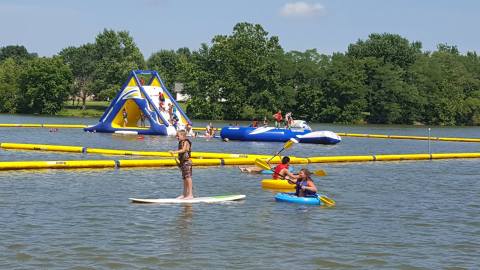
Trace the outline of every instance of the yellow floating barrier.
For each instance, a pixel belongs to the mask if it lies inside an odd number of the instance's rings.
[[[75,124],[43,124],[43,127],[46,128],[85,128],[89,125]]]
[[[173,157],[167,152],[142,151],[124,150],[109,149],[91,148],[86,148],[85,152],[89,154],[94,154],[115,155],[126,155],[147,156],[168,157]]]
[[[0,170],[42,169],[63,169],[86,168],[113,168],[118,167],[122,168],[135,167],[166,167],[177,166],[177,161],[172,158],[167,159],[147,160],[80,160],[58,161],[18,161],[0,162]],[[322,157],[296,158],[291,160],[291,164],[323,163],[346,162],[388,161],[417,160],[444,159],[473,158],[480,158],[480,153],[440,153],[438,154],[410,154],[388,155],[354,156],[338,156]],[[211,166],[234,165],[254,165],[256,158],[218,159],[198,159],[194,158],[191,163],[195,166]],[[271,162],[272,164],[281,162],[277,156]]]
[[[77,124],[32,124],[27,123],[23,124],[0,124],[0,127],[16,127],[35,128],[83,128],[87,127],[87,125]]]
[[[428,154],[400,154],[396,155],[374,155],[375,161],[390,161],[409,160],[423,160],[430,159],[431,156]]]
[[[431,154],[431,158],[434,159],[447,159],[466,158],[480,158],[480,153],[440,153],[436,154]]]
[[[192,130],[195,131],[206,131],[206,128],[194,127],[192,127]],[[222,130],[220,129],[222,128],[213,128],[213,130],[218,131]]]
[[[21,123],[23,124],[15,123],[0,123],[0,127],[18,127],[39,128],[84,128],[88,127],[88,125],[80,124],[41,124]],[[205,131],[205,128],[195,127],[193,127],[192,130],[197,131]],[[219,131],[222,129],[220,128],[214,128],[215,131]]]
[[[116,155],[148,156],[164,157],[168,158],[172,157],[169,152],[147,151],[124,150],[118,149],[112,149],[90,148],[79,146],[48,145],[40,144],[31,144],[9,143],[0,143],[0,148],[8,149],[25,150],[50,151],[67,152],[72,152],[93,154]],[[204,158],[208,159],[215,158],[219,159],[222,158],[256,158],[267,159],[271,157],[270,155],[246,154],[218,153],[206,152],[192,152],[192,158]]]
[[[397,135],[393,135],[371,134],[366,134],[346,133],[336,133],[339,135],[345,137],[349,137],[372,138],[391,139],[395,139],[422,140],[440,141],[459,142],[476,142],[476,143],[480,142],[480,138],[465,138],[443,137],[439,137],[417,136]]]
[[[54,145],[32,144],[28,144],[8,143],[0,143],[0,147],[6,149],[10,149],[31,150],[48,151],[69,152],[74,152],[81,153],[84,151],[84,147],[76,146],[70,146]]]
[[[20,127],[37,128],[41,128],[42,126],[42,124],[0,124],[0,127]]]
[[[172,159],[166,159],[164,160],[120,160],[118,161],[119,167],[123,168],[128,167],[156,167],[171,166],[175,166],[178,164]]]
[[[310,157],[306,159],[311,163],[324,163],[345,162],[360,162],[373,161],[375,160],[374,156],[335,156],[315,157]]]
[[[35,169],[67,169],[90,168],[115,168],[116,164],[114,160],[73,160],[71,161],[24,161],[4,162],[0,162],[0,170],[12,170]]]
[[[419,136],[397,135],[371,134],[344,133],[337,132],[338,135],[346,137],[372,138],[385,139],[399,139],[422,140],[442,141],[459,142],[473,142],[478,143],[480,142],[480,138],[466,138],[444,137],[437,137]],[[0,124],[0,127],[15,127],[38,128],[85,128],[89,125],[77,124],[31,124],[27,123],[23,124],[8,123]],[[192,127],[192,130],[197,131],[204,131],[206,128],[196,127]],[[215,131],[221,131],[221,128],[214,128]]]

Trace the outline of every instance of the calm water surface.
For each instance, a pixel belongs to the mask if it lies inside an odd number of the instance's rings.
[[[260,188],[261,176],[241,174],[236,167],[194,168],[194,192],[198,197],[232,193],[248,195],[244,202],[223,204],[173,205],[139,205],[129,203],[128,197],[174,197],[182,191],[180,173],[175,169],[131,169],[12,171],[0,173],[0,269],[336,269],[480,269],[480,160],[458,160],[387,162],[309,165],[311,169],[325,169],[329,176],[315,179],[320,190],[336,200],[338,205],[334,208],[309,207],[274,202],[274,193]],[[147,150],[167,150],[176,148],[176,139],[146,136],[144,140],[137,140],[136,136],[122,136],[107,134],[91,134],[75,129],[50,133],[48,129],[0,128],[0,142],[37,143],[87,146],[92,147]],[[428,153],[428,142],[422,141],[347,138],[335,146],[299,144],[288,150],[289,155],[303,156],[421,153]],[[193,140],[194,151],[201,151],[269,154],[281,148],[282,143],[238,142],[198,139]],[[135,157],[120,157],[42,152],[0,150],[0,161],[27,160],[121,159]],[[342,132],[412,135],[427,135],[426,127],[313,125],[314,129]],[[93,124],[97,119],[56,118],[0,115],[0,123],[72,123]],[[431,142],[431,152],[480,152],[480,144],[465,143]],[[480,128],[446,128],[432,127],[432,136],[464,137],[480,137]]]

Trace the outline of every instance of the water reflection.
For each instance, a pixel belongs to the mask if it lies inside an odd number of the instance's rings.
[[[190,204],[185,204],[180,206],[181,208],[176,221],[176,228],[177,234],[176,241],[178,245],[180,251],[185,252],[189,252],[192,248],[192,240],[193,236],[192,232],[193,216],[193,206]]]

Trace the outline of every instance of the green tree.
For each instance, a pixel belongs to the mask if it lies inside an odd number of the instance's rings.
[[[117,32],[113,30],[106,29],[96,37],[95,46],[95,70],[93,74],[93,91],[99,98],[104,99],[108,97],[112,98],[118,91],[131,70],[141,69],[145,69],[145,62],[142,54],[132,38],[127,31],[121,31]]]
[[[322,105],[322,111],[319,115],[320,119],[325,122],[354,123],[363,122],[363,114],[367,108],[367,99],[366,101],[367,88],[365,84],[366,76],[362,61],[338,53],[332,55],[330,63],[327,67],[325,73],[325,79],[323,83],[323,87],[325,96],[324,102]]]
[[[369,93],[368,98],[369,106],[369,111],[368,122],[372,123],[387,124],[411,124],[421,119],[421,113],[425,102],[419,93],[416,87],[404,81],[405,71],[400,67],[389,64],[380,64],[373,69],[369,83]]]
[[[204,67],[211,76],[210,84],[207,92],[210,102],[221,102],[224,117],[230,119],[239,119],[246,105],[256,109],[262,108],[262,114],[265,110],[272,111],[282,106],[284,101],[277,98],[283,96],[284,89],[280,87],[279,67],[275,59],[276,55],[283,52],[276,36],[268,37],[268,33],[259,24],[239,23],[234,27],[232,35],[228,36],[219,35],[214,37]]]
[[[429,124],[446,125],[464,124],[467,120],[471,122],[471,118],[479,112],[475,104],[479,87],[478,80],[468,72],[459,55],[455,51],[445,50],[441,50],[428,55],[421,57],[412,68],[413,80],[415,84],[425,97],[427,101],[424,114],[424,122]],[[472,98],[466,103],[468,96]],[[465,116],[470,115],[470,117]]]
[[[63,103],[68,97],[73,77],[70,69],[59,56],[52,58],[37,58],[26,62],[22,72],[19,77],[19,91],[16,96],[17,98],[16,102],[18,107],[16,111],[24,113],[54,114],[62,109]]]
[[[94,94],[93,83],[93,75],[95,71],[95,48],[94,44],[89,43],[78,47],[69,47],[64,49],[60,52],[60,56],[64,59],[64,61],[71,69],[74,77],[74,81],[72,87],[72,93],[74,97],[80,97],[82,101],[82,110],[85,110],[86,106],[86,100],[88,96]]]
[[[14,113],[16,110],[16,93],[19,91],[18,80],[20,74],[23,67],[12,58],[8,58],[0,63],[0,112],[9,113]]]
[[[11,46],[7,46],[0,48],[0,62],[1,62],[8,58],[12,58],[17,61],[22,60],[26,60],[31,59],[37,57],[37,53],[29,53],[25,47],[24,46],[16,45],[9,45]]]
[[[326,55],[321,55],[314,49],[303,52],[295,51],[289,52],[278,57],[280,72],[281,84],[287,93],[292,93],[292,95],[287,95],[285,99],[284,107],[280,108],[286,111],[293,111],[293,117],[297,118],[301,118],[309,120],[320,121],[322,109],[322,104],[324,103],[325,97],[323,86],[323,82],[325,77],[325,67],[329,64],[329,59]]]
[[[387,33],[382,34],[372,33],[366,41],[359,40],[354,44],[350,44],[346,55],[357,58],[362,58],[373,57],[378,59],[382,59],[385,63],[390,63],[405,69],[415,63],[416,58],[421,52],[421,48],[422,46],[420,42],[413,42],[411,43],[406,39],[399,35]]]
[[[178,69],[179,65],[179,55],[172,50],[161,50],[151,55],[147,62],[147,68],[158,71],[163,81],[167,88],[173,89],[175,81],[177,80],[177,74],[179,73]]]

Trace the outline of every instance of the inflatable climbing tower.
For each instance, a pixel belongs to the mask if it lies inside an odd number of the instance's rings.
[[[180,129],[188,124],[192,124],[190,120],[167,89],[156,71],[135,70],[131,72],[127,80],[100,119],[98,124],[85,128],[84,131],[95,132],[136,134],[157,135],[176,135],[176,130],[175,125]],[[163,99],[159,98],[163,94]]]

